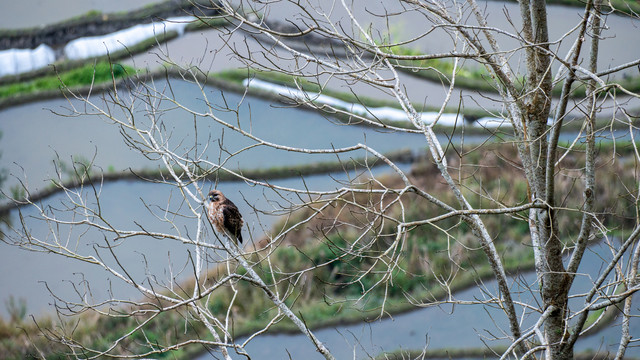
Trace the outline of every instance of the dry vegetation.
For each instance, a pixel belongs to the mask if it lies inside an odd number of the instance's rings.
[[[464,224],[455,217],[413,229],[401,247],[393,248],[401,253],[397,263],[391,263],[392,254],[385,254],[395,237],[395,219],[399,212],[399,202],[387,207],[393,197],[369,193],[348,195],[317,214],[320,205],[301,209],[274,227],[274,235],[307,217],[316,214],[313,220],[291,232],[282,240],[248,256],[265,280],[277,285],[281,294],[288,294],[286,302],[302,314],[307,323],[318,326],[379,316],[383,303],[388,311],[408,310],[411,301],[432,301],[444,295],[443,278],[454,290],[470,285],[478,278],[490,275],[483,252]],[[49,359],[64,358],[76,342],[91,343],[91,348],[104,350],[112,342],[148,319],[150,315],[138,310],[136,316],[99,317],[94,313],[85,313],[79,317],[38,319],[38,324],[20,314],[20,307],[16,305],[12,321],[0,320],[0,353],[19,358],[42,355]],[[474,206],[495,207],[499,204],[516,205],[526,200],[527,185],[521,172],[514,164],[516,153],[513,145],[488,145],[478,149],[451,149],[450,164]],[[612,145],[600,149],[597,175],[605,185],[597,189],[600,225],[606,227],[618,224],[611,231],[624,233],[632,227],[637,205],[635,189],[628,188],[640,171],[632,155],[614,160]],[[232,307],[235,337],[263,327],[277,311],[250,281],[240,278],[215,291],[208,299],[208,307],[214,314],[226,310],[237,292],[237,298]],[[155,319],[121,342],[114,351],[121,354],[138,354],[154,348],[154,344],[162,345],[206,336],[201,323],[193,321],[186,307],[154,315]],[[530,268],[533,264],[526,214],[521,216],[487,215],[483,217],[510,272]],[[571,248],[575,229],[579,224],[583,184],[579,181],[584,161],[579,151],[562,158],[556,190],[564,199],[558,214],[559,224],[566,246]],[[434,165],[425,160],[415,164],[410,175],[416,185],[441,195],[440,199],[450,204],[455,203]],[[406,217],[436,216],[443,211],[412,194],[402,196]],[[376,189],[402,187],[399,178],[384,176],[361,185]],[[232,273],[238,265],[234,263],[211,268],[207,274],[212,280]],[[188,351],[202,351],[201,345],[172,352],[168,356],[189,358]],[[273,327],[285,331],[293,329],[285,318]],[[146,298],[148,308],[159,308],[163,305],[158,299]],[[355,237],[358,229],[371,227],[370,236]],[[389,267],[393,268],[391,282],[381,282]],[[188,298],[194,283],[184,284],[183,295]],[[383,217],[375,216],[370,209],[385,209]],[[619,153],[631,151],[631,147],[619,146],[614,149]],[[100,310],[125,314],[115,307]]]

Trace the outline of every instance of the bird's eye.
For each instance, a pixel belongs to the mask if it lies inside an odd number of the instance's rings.
[[[209,201],[213,202],[214,200],[214,196],[212,195],[213,196],[209,196]]]

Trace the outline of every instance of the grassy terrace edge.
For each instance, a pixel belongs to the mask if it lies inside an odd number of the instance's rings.
[[[33,88],[26,92],[21,92],[3,96],[3,89],[20,84],[0,85],[0,109],[16,105],[53,98],[68,97],[70,92],[82,94],[108,91],[114,86],[120,86],[127,82],[134,82],[165,78],[182,79],[188,81],[197,80],[200,84],[216,87],[220,89],[248,95],[272,101],[287,102],[285,98],[272,92],[253,88],[248,88],[241,82],[248,78],[255,78],[271,82],[275,84],[294,87],[299,86],[306,91],[313,92],[321,92],[326,95],[348,102],[361,104],[371,107],[389,107],[401,109],[397,102],[358,96],[351,93],[338,92],[326,88],[322,89],[317,85],[306,80],[287,75],[243,69],[227,70],[214,73],[204,73],[196,69],[181,69],[174,66],[169,66],[152,71],[137,71],[130,67],[123,67],[126,72],[117,74],[109,73],[115,77],[99,82],[90,76],[85,78],[90,80],[84,85],[79,84],[65,88],[56,84],[52,88],[44,89]],[[436,130],[447,133],[451,133],[463,131],[467,134],[474,135],[485,135],[496,129],[486,129],[479,127],[455,127],[440,125],[435,125]],[[302,106],[301,108],[320,112],[347,124],[360,125],[365,125],[346,115],[321,111],[309,106]],[[571,131],[579,130],[583,125],[579,118],[566,118],[562,128]],[[477,118],[487,116],[493,116],[489,112],[479,109],[465,109],[464,116]],[[596,122],[596,128],[613,127],[626,127],[617,122],[611,123],[610,119],[601,119]],[[401,128],[414,128],[408,121],[386,121],[381,128],[386,125]],[[439,111],[436,106],[415,106],[420,111]],[[81,69],[86,72],[104,62],[91,64],[85,64]],[[503,136],[509,136],[510,132],[506,127],[495,133]],[[75,69],[62,72],[54,78],[62,78],[67,74],[79,70]],[[444,110],[448,113],[459,113],[459,109],[449,107]],[[630,114],[640,114],[640,110],[630,111]]]
[[[381,160],[370,157],[369,159],[361,158],[353,158],[342,161],[331,161],[311,163],[289,166],[281,166],[269,168],[237,170],[236,172],[245,177],[258,180],[272,180],[356,170],[376,167],[384,164]],[[122,172],[111,171],[106,173],[94,173],[88,164],[81,164],[81,168],[86,176],[82,181],[71,179],[60,182],[51,181],[49,186],[39,191],[27,194],[30,202],[38,202],[66,189],[77,188],[84,184],[97,184],[105,182],[124,180],[163,181],[171,178],[171,173],[165,169],[151,170],[147,169],[135,170],[130,169]],[[390,160],[397,163],[410,164],[416,161],[418,157],[413,151],[406,149],[383,154]],[[222,169],[218,171],[207,173],[199,173],[206,179],[214,181],[233,182],[244,181],[228,171]],[[0,206],[0,215],[7,213],[16,207],[26,204],[23,199],[15,199],[17,204],[10,203]],[[183,172],[178,166],[172,170],[179,175]]]
[[[290,104],[287,100],[275,93],[259,89],[245,87],[242,82],[248,78],[255,78],[279,85],[294,87],[298,86],[307,92],[318,92],[346,102],[357,103],[370,107],[388,107],[402,109],[397,102],[372,98],[364,96],[359,96],[349,93],[334,91],[317,85],[306,80],[287,75],[243,69],[238,69],[206,74],[200,72],[190,75],[195,77],[204,84],[239,93],[246,93],[252,96],[274,101],[283,102]],[[512,132],[508,126],[497,129],[487,129],[480,127],[455,127],[437,124],[434,128],[439,132],[450,134],[462,132],[471,135],[494,135],[510,137]],[[345,115],[318,110],[310,106],[303,106],[307,109],[325,114],[347,124],[368,126]],[[581,118],[566,116],[563,125],[563,130],[574,131],[580,130],[583,126]],[[596,128],[628,128],[628,125],[622,125],[617,122],[611,123],[611,119],[596,119]],[[495,115],[487,111],[480,109],[464,109],[464,116],[475,118]],[[184,78],[184,72],[174,68],[161,70],[160,74],[175,78]],[[409,121],[385,121],[384,124],[399,128],[416,129]],[[418,111],[439,111],[439,107],[413,104]],[[446,107],[445,113],[460,114],[460,108]],[[640,116],[640,109],[630,111],[630,115]]]

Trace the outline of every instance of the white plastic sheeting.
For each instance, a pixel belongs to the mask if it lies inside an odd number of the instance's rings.
[[[396,108],[388,107],[369,107],[365,108],[363,105],[351,103],[318,93],[301,91],[300,89],[275,84],[253,78],[255,79],[245,79],[242,85],[271,92],[289,98],[304,101],[310,100],[319,105],[324,104],[339,109],[345,110],[361,116],[373,119],[374,118],[393,121],[409,121],[408,117],[404,111]],[[459,114],[443,113],[438,120],[437,124],[445,126],[470,126],[486,128],[497,128],[503,126],[511,126],[511,122],[506,118],[492,117],[485,117],[479,118],[470,123],[463,121],[463,115]],[[438,112],[423,112],[419,113],[422,121],[429,125],[436,121]],[[549,118],[548,122],[549,126],[553,123],[553,119]]]
[[[377,118],[382,120],[401,121],[409,121],[408,117],[404,111],[396,108],[386,107],[369,107],[365,108],[363,105],[346,102],[329,96],[311,92],[305,92],[295,88],[279,85],[256,79],[245,79],[243,82],[244,86],[263,90],[278,94],[285,97],[305,101],[312,100],[316,105],[325,104],[340,109],[352,112],[359,115],[370,118]],[[491,117],[484,117],[474,121],[473,126],[486,127],[495,128],[504,125],[510,126],[510,122],[506,119]],[[439,117],[437,124],[447,126],[462,126],[465,124],[462,115],[445,113]],[[421,120],[427,124],[432,124],[437,118],[437,112],[420,112]]]
[[[483,118],[479,118],[472,123],[472,126],[487,128],[496,128],[502,126],[511,126],[511,122],[508,119],[495,117],[481,117]]]
[[[176,31],[179,35],[183,34],[186,26],[196,19],[192,16],[170,18],[165,21],[138,25],[109,34],[100,36],[79,38],[71,41],[64,47],[64,53],[67,59],[75,60],[101,56],[122,50],[140,43],[146,40],[171,31]]]
[[[478,119],[473,122],[473,126],[481,127],[486,128],[496,128],[502,126],[512,126],[511,122],[507,118],[489,117],[483,117]],[[547,125],[552,126],[554,122],[552,118],[547,118]]]
[[[42,44],[35,49],[11,49],[0,51],[0,76],[13,75],[36,70],[47,66],[55,62],[55,53],[50,47],[44,44]]]

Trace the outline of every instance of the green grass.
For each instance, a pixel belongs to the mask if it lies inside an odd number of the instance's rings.
[[[100,62],[96,64],[88,64],[78,68],[62,72],[57,76],[53,75],[45,76],[29,81],[9,84],[0,86],[0,98],[13,96],[17,96],[44,91],[56,90],[65,87],[71,88],[80,86],[95,85],[111,81],[114,79],[121,79],[135,74],[135,69],[129,66],[125,66],[118,64],[110,64],[106,62]]]
[[[205,29],[210,28],[214,28],[229,25],[230,21],[223,17],[213,17],[211,18],[202,18],[202,21],[197,21],[187,24],[185,31],[193,31]]]
[[[431,59],[429,60],[396,60],[395,64],[403,71],[424,79],[449,85],[450,81],[449,79],[454,69],[454,62],[447,59]],[[456,87],[465,88],[491,92],[497,92],[494,86],[490,75],[484,67],[477,65],[470,65],[460,62],[456,70]],[[385,49],[393,54],[401,56],[418,56],[425,54],[418,50],[404,46],[390,46]]]

